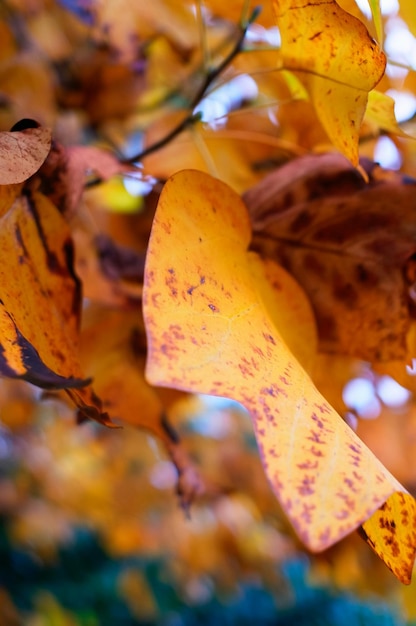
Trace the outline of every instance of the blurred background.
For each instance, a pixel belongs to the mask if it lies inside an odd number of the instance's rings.
[[[185,512],[176,493],[177,469],[158,438],[135,427],[143,424],[142,381],[136,383],[138,398],[114,401],[122,413],[132,411],[122,429],[109,430],[94,422],[77,425],[74,410],[62,396],[46,394],[24,382],[0,380],[0,626],[120,626],[263,625],[400,626],[416,624],[416,580],[408,587],[401,585],[356,533],[319,556],[308,554],[296,539],[267,483],[258,454],[251,421],[243,408],[225,399],[175,394],[166,403],[166,410],[181,439],[184,452],[212,488]],[[200,112],[201,119],[161,149],[143,159],[144,166],[135,177],[117,177],[85,190],[79,221],[72,225],[77,249],[76,265],[85,289],[85,320],[105,317],[108,308],[129,305],[128,311],[140,316],[140,271],[135,265],[133,275],[116,273],[114,260],[104,271],[97,261],[109,253],[102,242],[91,252],[90,243],[100,232],[111,236],[117,244],[143,256],[156,201],[163,181],[181,167],[196,167],[218,175],[236,190],[243,193],[274,167],[309,151],[324,149],[329,140],[308,103],[295,97],[275,71],[276,54],[280,41],[270,2],[257,3],[264,8],[247,32],[245,53],[234,58],[194,109],[192,98],[210,64],[223,59],[239,32],[238,21],[252,9],[250,2],[208,2],[63,0],[3,0],[0,4],[0,130],[9,130],[17,120],[27,116],[53,128],[55,137],[64,145],[102,145],[131,157],[164,136],[184,113]],[[357,359],[319,355],[313,378],[323,394],[410,492],[416,494],[416,414],[413,393],[398,384],[386,371],[374,372],[368,364]],[[380,2],[389,64],[379,89],[394,98],[397,118],[406,132],[415,132],[416,92],[416,35],[413,3],[385,0]],[[363,125],[361,152],[384,166],[415,176],[416,143],[387,132],[370,116]],[[85,325],[83,362],[91,375],[103,356]],[[375,36],[369,5],[365,0],[339,2],[365,22]]]

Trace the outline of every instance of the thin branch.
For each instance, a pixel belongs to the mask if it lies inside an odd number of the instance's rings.
[[[217,67],[214,68],[207,73],[204,80],[194,96],[190,104],[190,108],[192,112],[203,98],[208,88],[213,82],[242,50],[247,31],[252,22],[255,20],[259,11],[255,9],[250,17],[241,29],[240,34],[234,46],[230,52]],[[125,164],[131,164],[141,160],[146,156],[158,150],[166,145],[189,126],[191,126],[201,119],[201,113],[195,114],[191,112],[175,127],[159,140],[132,157],[120,161]]]

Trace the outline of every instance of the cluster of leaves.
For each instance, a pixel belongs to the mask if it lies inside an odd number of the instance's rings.
[[[416,180],[380,168],[371,159],[380,134],[389,133],[403,153],[403,172],[414,172],[416,153],[411,140],[394,118],[394,101],[385,92],[396,85],[385,73],[386,56],[367,29],[382,42],[383,18],[377,1],[371,3],[373,21],[368,23],[352,0],[264,2],[260,15],[250,9],[250,2],[9,1],[1,6],[0,248],[2,257],[0,294],[0,373],[11,381],[4,384],[2,421],[14,433],[30,427],[38,406],[45,407],[45,399],[62,391],[76,408],[79,422],[140,427],[161,440],[178,473],[178,493],[186,510],[193,501],[208,502],[211,508],[230,500],[230,491],[249,488],[224,478],[224,462],[214,472],[209,462],[198,469],[172,425],[185,394],[210,394],[240,401],[250,412],[263,467],[277,499],[303,545],[312,551],[324,551],[361,526],[361,535],[402,582],[409,583],[416,549],[416,504],[411,492],[415,482],[409,469],[398,476],[402,486],[340,416],[346,410],[339,392],[342,381],[371,362],[375,371],[391,375],[413,391],[416,226],[412,211]],[[138,454],[123,447],[111,464],[114,483],[99,469],[110,435],[115,443],[116,433],[94,436],[73,470],[82,471],[85,455],[92,455],[91,493],[87,489],[80,501],[60,503],[74,512],[94,494],[99,504],[94,521],[104,529],[120,527],[119,541],[138,542],[136,525],[127,501],[116,515],[108,516],[121,476],[124,485],[129,481],[128,461]],[[45,475],[45,465],[33,463],[52,502],[63,485]],[[32,392],[24,392],[22,380],[44,389],[43,406]],[[414,17],[408,2],[399,3],[409,28],[415,30]],[[414,71],[404,67],[406,89],[415,92]],[[213,119],[212,102],[229,101],[219,119]],[[61,467],[69,485],[71,459]],[[128,193],[138,183],[149,195]],[[19,498],[3,504],[13,510],[21,504]],[[277,25],[280,45],[270,45]],[[65,396],[59,396],[59,413],[64,413]]]

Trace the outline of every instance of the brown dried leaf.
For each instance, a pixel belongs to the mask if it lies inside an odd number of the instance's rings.
[[[277,170],[243,195],[250,212],[254,234],[252,247],[263,255],[277,260],[297,279],[311,300],[317,319],[321,350],[325,352],[337,352],[373,361],[382,361],[405,358],[406,350],[406,336],[410,323],[408,304],[406,300],[408,288],[402,273],[406,261],[416,250],[416,222],[413,216],[415,182],[367,163],[369,183],[342,157],[332,154],[302,157]]]
[[[18,131],[4,132],[0,133],[0,185],[9,185],[23,182],[31,176],[39,169],[46,158],[49,152],[51,144],[51,129],[43,127],[39,127]]]

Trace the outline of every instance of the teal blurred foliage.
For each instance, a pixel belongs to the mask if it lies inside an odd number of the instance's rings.
[[[161,560],[151,560],[135,557],[112,559],[102,546],[98,535],[85,528],[77,528],[72,542],[59,547],[55,562],[44,564],[36,555],[13,544],[7,530],[7,523],[4,519],[0,525],[0,586],[7,590],[21,615],[23,625],[35,610],[38,593],[49,592],[61,606],[71,612],[79,626],[217,626],[358,626],[405,626],[405,622],[395,613],[393,608],[379,600],[368,601],[325,587],[311,587],[308,583],[309,560],[303,555],[284,563],[281,574],[291,592],[290,599],[280,603],[278,590],[268,589],[250,580],[240,582],[238,591],[227,595],[218,593],[198,605],[189,605],[173,580],[166,575],[166,563]],[[155,600],[159,615],[156,621],[141,620],[133,616],[119,590],[118,582],[122,573],[133,568],[144,575]]]

